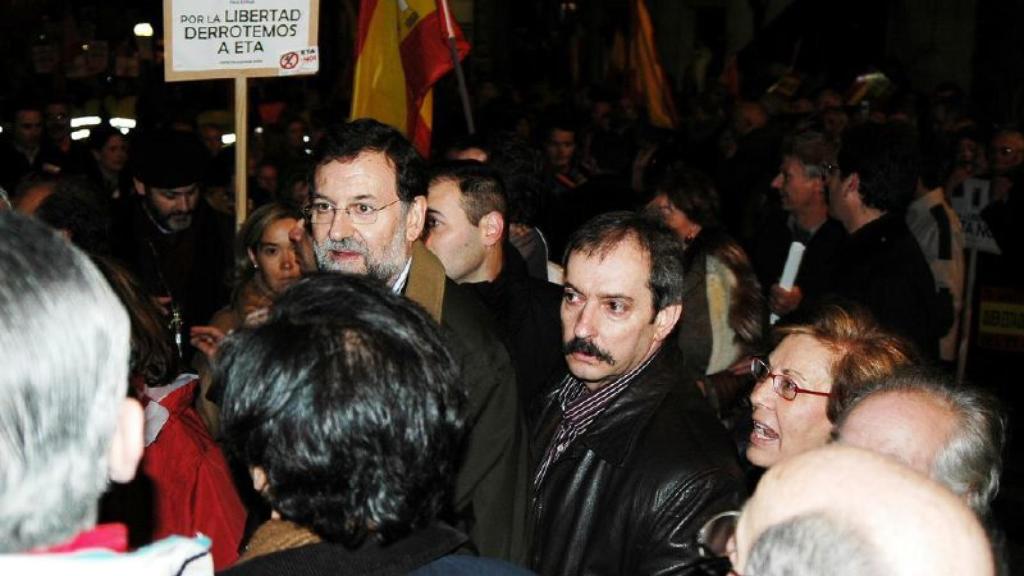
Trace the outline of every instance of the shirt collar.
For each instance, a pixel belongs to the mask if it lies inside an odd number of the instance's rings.
[[[412,258],[410,257],[407,261],[401,273],[392,286],[393,293],[401,295],[408,280],[411,268]]]

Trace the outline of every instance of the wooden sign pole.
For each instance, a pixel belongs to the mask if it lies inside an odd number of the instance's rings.
[[[248,107],[247,78],[243,76],[235,77],[235,133],[236,137],[235,146],[235,215],[236,231],[241,228],[247,217],[247,164],[246,157],[248,128],[247,130]]]

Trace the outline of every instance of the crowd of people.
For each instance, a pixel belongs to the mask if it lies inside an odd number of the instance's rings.
[[[41,567],[70,573],[381,574],[1008,574],[1004,534],[991,510],[1002,472],[1008,410],[989,389],[953,380],[965,302],[964,237],[951,203],[969,177],[989,179],[993,200],[981,213],[1002,253],[978,264],[986,282],[1020,289],[1020,227],[1024,135],[1004,127],[987,139],[947,92],[937,91],[919,116],[906,107],[854,115],[827,89],[815,99],[725,103],[708,94],[675,132],[647,127],[629,103],[595,91],[586,96],[583,123],[559,108],[534,116],[510,96],[481,106],[484,133],[449,143],[425,160],[397,129],[366,118],[315,128],[298,119],[265,129],[281,137],[277,150],[257,137],[246,174],[253,184],[249,206],[234,206],[229,162],[217,125],[142,127],[129,137],[117,130],[94,129],[86,145],[70,138],[69,102],[19,103],[0,154],[0,270],[0,462],[0,570]],[[232,222],[236,209],[249,215],[236,234]]]

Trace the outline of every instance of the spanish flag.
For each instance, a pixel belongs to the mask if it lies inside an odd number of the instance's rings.
[[[677,125],[678,119],[671,90],[661,65],[654,38],[653,26],[644,0],[632,0],[632,5],[630,58],[632,86],[633,93],[641,96],[646,105],[651,124],[663,128],[673,128]]]
[[[351,118],[370,117],[394,126],[403,132],[423,156],[429,156],[432,119],[432,86],[453,67],[447,40],[450,34],[454,35],[460,60],[468,54],[470,48],[443,0],[361,0],[360,6]]]

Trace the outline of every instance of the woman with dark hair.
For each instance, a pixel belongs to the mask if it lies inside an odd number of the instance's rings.
[[[129,195],[132,191],[132,180],[126,168],[128,160],[129,147],[126,137],[119,131],[106,126],[101,126],[92,130],[88,141],[94,163],[89,168],[88,173],[91,179],[102,192],[101,203],[105,204],[124,195]]]
[[[875,380],[887,377],[900,367],[912,364],[917,358],[911,343],[881,328],[866,308],[853,304],[826,303],[815,309],[806,322],[776,328],[773,335],[777,345],[767,358],[754,358],[750,369],[757,383],[749,399],[753,407],[753,427],[746,452],[749,462],[767,469],[784,458],[822,446],[828,442],[833,424],[858,390]]]
[[[764,314],[764,302],[757,279],[747,256],[737,243],[725,233],[720,224],[718,196],[708,176],[674,161],[655,182],[655,195],[648,205],[648,209],[674,230],[684,246],[684,314],[678,330],[679,344],[690,368],[697,378],[726,371],[738,361],[757,351],[761,343]]]
[[[131,321],[130,391],[144,406],[146,418],[144,452],[139,483],[121,490],[115,489],[104,503],[107,519],[128,523],[133,545],[145,544],[172,535],[193,535],[200,532],[212,540],[212,552],[215,568],[224,569],[236,561],[246,521],[246,511],[235,488],[228,466],[220,449],[207,430],[192,403],[200,384],[195,374],[179,372],[178,354],[166,326],[166,320],[139,282],[126,269],[106,258],[94,257],[95,262],[127,310]]]

